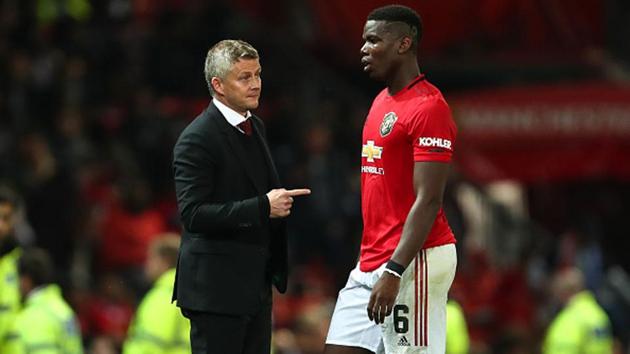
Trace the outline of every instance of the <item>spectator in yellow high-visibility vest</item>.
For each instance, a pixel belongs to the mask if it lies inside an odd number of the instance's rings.
[[[446,354],[467,354],[469,351],[469,337],[468,330],[462,307],[455,301],[451,299],[447,303],[446,310],[447,308],[446,333]]]
[[[127,340],[124,344],[123,354],[187,354],[191,352],[190,343],[190,324],[188,319],[183,316],[179,308],[171,302],[175,277],[175,268],[177,260],[179,244],[179,239],[177,235],[169,234],[157,238],[151,245],[146,263],[145,271],[146,275],[154,284],[152,288],[145,296],[139,306],[130,327]]]
[[[17,270],[17,261],[21,253],[21,248],[19,247],[14,235],[14,227],[16,220],[16,215],[20,204],[18,195],[11,189],[4,186],[0,186],[0,353],[8,353],[6,348],[8,338],[7,335],[10,328],[20,307],[20,299]]]
[[[9,335],[8,349],[6,353],[17,354],[83,354],[82,340],[75,314],[63,298],[59,287],[53,283],[54,273],[53,264],[48,253],[41,249],[26,249],[18,260],[18,270],[20,286],[20,293],[23,299],[23,308],[18,314]]]
[[[591,292],[585,289],[583,275],[577,268],[571,268],[562,271],[555,275],[552,282],[552,291],[555,299],[563,305],[562,309],[556,316],[549,327],[543,345],[543,354],[613,354],[613,341],[611,327],[608,317]]]
[[[88,21],[92,12],[92,7],[89,0],[37,0],[35,7],[35,16],[39,25],[45,25],[57,21],[66,17],[70,18],[78,22],[83,22]]]

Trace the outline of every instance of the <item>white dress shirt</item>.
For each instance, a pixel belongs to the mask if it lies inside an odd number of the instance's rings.
[[[245,116],[242,115],[231,108],[227,106],[218,100],[213,98],[212,102],[222,114],[231,126],[232,125],[242,133],[246,133],[238,127],[238,123],[239,124],[243,122],[251,116],[251,112],[248,110]]]

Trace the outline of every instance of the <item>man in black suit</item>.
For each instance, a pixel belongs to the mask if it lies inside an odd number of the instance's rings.
[[[308,189],[285,190],[280,184],[265,138],[265,130],[261,120],[249,112],[257,107],[261,91],[261,68],[257,51],[248,43],[238,40],[224,40],[214,45],[207,53],[204,73],[213,98],[207,109],[185,128],[174,147],[173,167],[178,204],[184,230],[179,254],[173,299],[191,321],[191,344],[193,353],[240,354],[266,354],[270,353],[272,282],[280,292],[286,291],[287,275],[287,238],[284,218],[290,214],[294,196],[310,194]]]

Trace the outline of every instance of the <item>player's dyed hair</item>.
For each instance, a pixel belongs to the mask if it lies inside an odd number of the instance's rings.
[[[368,15],[367,20],[391,22],[400,22],[410,26],[406,33],[400,33],[408,36],[412,39],[412,47],[417,49],[417,46],[422,37],[423,32],[422,21],[420,15],[412,9],[408,7],[400,5],[389,5],[375,9]]]
[[[204,67],[204,75],[211,94],[214,94],[214,89],[212,88],[211,81],[213,77],[224,78],[231,68],[234,63],[241,59],[258,59],[259,57],[257,50],[247,42],[240,40],[222,40],[210,48],[207,54]]]

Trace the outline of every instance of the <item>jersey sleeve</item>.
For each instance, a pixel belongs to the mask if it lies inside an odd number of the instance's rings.
[[[435,99],[421,105],[408,124],[408,133],[413,145],[414,162],[451,162],[456,135],[456,128],[449,108],[445,101],[441,99]]]

